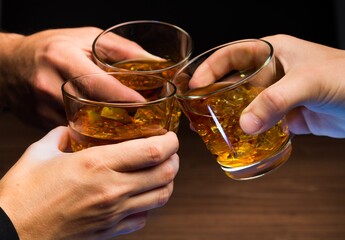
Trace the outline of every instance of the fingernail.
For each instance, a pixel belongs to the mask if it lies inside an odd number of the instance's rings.
[[[240,124],[243,131],[248,134],[254,134],[259,132],[263,126],[263,124],[261,120],[254,114],[250,112],[243,112],[240,119]]]

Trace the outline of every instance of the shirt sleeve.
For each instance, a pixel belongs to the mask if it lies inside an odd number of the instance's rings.
[[[3,240],[19,240],[19,237],[17,233],[15,228],[10,219],[1,207],[0,208],[0,239]]]

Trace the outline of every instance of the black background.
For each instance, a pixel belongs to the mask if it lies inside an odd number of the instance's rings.
[[[116,1],[81,1],[66,0],[54,1],[27,1],[3,0],[3,29],[7,31],[28,34],[45,29],[70,27],[95,26],[105,29],[121,22],[132,20],[151,19],[169,22],[185,29],[191,34],[195,45],[194,54],[225,42],[246,38],[258,38],[272,34],[285,33],[308,40],[336,47],[338,42],[334,1],[310,1],[306,2],[298,1],[274,1],[269,2],[257,1],[187,1]]]

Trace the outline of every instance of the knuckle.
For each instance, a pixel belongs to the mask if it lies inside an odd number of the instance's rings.
[[[174,136],[171,140],[171,145],[174,146],[175,146],[176,152],[178,150],[179,146],[179,141],[177,135],[174,133],[173,132]]]
[[[103,164],[99,160],[99,159],[88,157],[86,156],[82,162],[84,170],[85,169],[91,171],[99,170],[100,168],[104,168]]]
[[[164,157],[163,150],[161,145],[157,143],[153,143],[155,144],[151,144],[149,148],[149,155],[152,160],[152,161],[156,162],[160,162],[160,160]]]
[[[111,206],[113,204],[114,200],[114,192],[112,189],[108,188],[105,188],[105,187],[100,191],[99,196],[99,198],[102,206]]]
[[[262,97],[265,102],[273,112],[280,113],[281,113],[282,109],[286,109],[287,103],[286,99],[285,99],[283,94],[277,91],[270,88],[266,88],[261,94],[262,94]]]
[[[159,188],[159,193],[158,197],[159,196],[157,201],[157,205],[158,207],[162,207],[162,206],[166,205],[172,193],[172,185],[170,184],[166,186],[160,189]]]
[[[65,37],[61,36],[60,38],[54,36],[50,38],[55,38],[53,39],[47,39],[45,46],[43,49],[43,50],[39,56],[42,59],[48,62],[49,62],[57,56],[59,56],[59,51],[61,54],[61,50],[63,50],[65,46]]]
[[[163,165],[162,170],[162,176],[166,183],[172,182],[175,177],[177,172],[177,171],[175,167],[172,163],[169,162],[169,163]]]
[[[46,77],[40,74],[39,74],[37,75],[36,75],[35,79],[34,83],[35,81],[35,88],[40,92],[50,92],[49,89],[51,89],[51,84],[50,82],[46,80]]]

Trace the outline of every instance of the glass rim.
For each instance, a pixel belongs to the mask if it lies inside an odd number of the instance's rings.
[[[61,89],[63,96],[78,102],[91,105],[99,105],[111,107],[139,107],[153,105],[174,97],[176,93],[177,88],[172,82],[165,79],[161,77],[154,75],[135,72],[131,72],[112,72],[94,73],[76,76],[67,80],[62,84]],[[153,78],[156,78],[172,87],[172,91],[168,95],[155,100],[143,102],[111,102],[97,101],[84,98],[75,96],[66,90],[66,85],[67,85],[76,80],[86,77],[99,76],[103,75],[112,75],[110,76],[119,75],[134,75]]]
[[[122,68],[118,68],[111,65],[103,62],[99,57],[96,52],[96,48],[97,40],[112,30],[116,28],[132,24],[144,24],[151,23],[163,25],[174,28],[181,32],[186,36],[187,36],[188,41],[190,44],[190,49],[188,53],[182,60],[175,64],[165,68],[153,70],[143,70],[139,71],[144,73],[151,74],[161,73],[161,72],[169,70],[177,67],[181,65],[185,65],[183,64],[188,61],[188,60],[192,54],[194,47],[193,41],[191,36],[187,31],[180,27],[171,23],[166,22],[157,20],[143,19],[145,20],[136,20],[124,22],[114,25],[102,31],[94,40],[92,44],[92,55],[96,62],[100,64],[104,67],[112,69],[112,71],[124,71],[124,69]],[[132,70],[126,70],[128,71],[132,71]],[[137,71],[133,71],[134,72],[139,72]]]
[[[210,92],[205,94],[195,95],[189,95],[187,96],[183,94],[179,94],[176,92],[175,96],[176,98],[185,99],[198,99],[207,97],[216,93],[220,93],[234,88],[243,84],[247,82],[253,77],[256,75],[271,62],[274,56],[274,49],[272,44],[264,39],[251,38],[249,39],[245,39],[228,42],[217,46],[207,50],[196,56],[189,61],[189,62],[176,72],[172,80],[174,83],[174,80],[178,78],[181,73],[192,64],[200,58],[210,53],[211,52],[224,47],[241,43],[248,42],[261,42],[267,45],[269,49],[269,53],[266,58],[266,59],[260,67],[259,67],[253,72],[239,81],[235,83],[230,84],[227,86]]]

